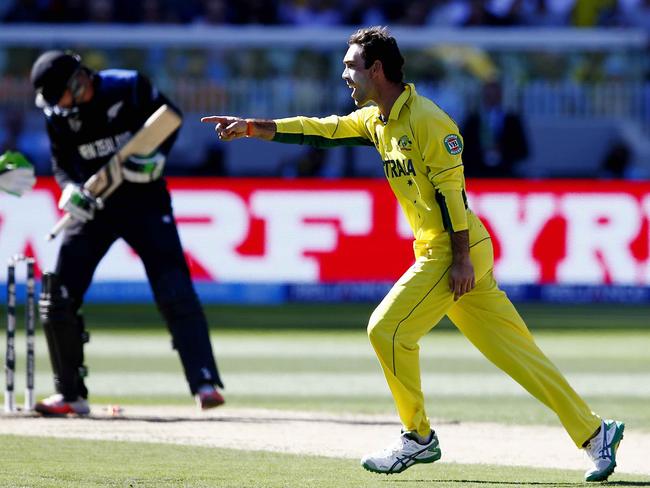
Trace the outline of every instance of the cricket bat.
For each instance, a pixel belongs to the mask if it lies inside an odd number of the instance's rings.
[[[150,154],[168,138],[181,124],[181,118],[172,108],[165,104],[158,108],[145,122],[141,129],[118,150],[107,163],[103,166],[84,183],[83,188],[89,192],[94,198],[104,201],[119,187],[123,180],[122,169],[123,162],[130,156],[134,154]],[[46,237],[48,241],[52,240],[72,222],[71,214],[66,213],[56,224]]]

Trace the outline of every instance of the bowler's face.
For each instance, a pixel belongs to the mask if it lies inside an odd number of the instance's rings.
[[[352,90],[351,96],[355,102],[357,107],[361,107],[372,101],[372,85],[370,77],[370,68],[365,68],[365,62],[362,56],[362,47],[357,44],[351,44],[344,57],[343,62],[345,67],[342,74],[343,79]]]

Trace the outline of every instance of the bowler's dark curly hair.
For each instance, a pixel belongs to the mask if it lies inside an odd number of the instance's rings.
[[[392,82],[399,83],[403,82],[403,73],[402,68],[404,61],[396,42],[395,38],[390,35],[387,27],[377,26],[363,28],[351,35],[348,41],[348,45],[357,44],[362,47],[362,56],[365,61],[365,68],[368,68],[377,60],[381,61],[384,73],[387,79]]]

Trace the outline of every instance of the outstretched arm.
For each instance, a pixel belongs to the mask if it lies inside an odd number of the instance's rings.
[[[322,118],[299,116],[272,120],[258,119],[246,119],[228,116],[210,116],[201,118],[202,122],[215,124],[215,130],[221,140],[228,141],[244,137],[254,137],[275,142],[310,145],[323,148],[346,145],[374,145],[365,125],[365,120],[370,114],[362,109],[345,116],[338,116],[334,115]]]
[[[276,124],[274,120],[256,119],[246,119],[228,116],[208,116],[201,118],[201,122],[215,124],[215,131],[220,139],[224,141],[229,141],[245,137],[254,137],[267,140],[272,140],[276,133]]]

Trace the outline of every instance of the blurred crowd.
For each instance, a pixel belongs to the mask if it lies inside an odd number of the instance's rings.
[[[488,50],[469,46],[427,45],[404,49],[406,80],[417,83],[420,93],[434,100],[457,121],[466,140],[467,173],[471,177],[552,176],[556,170],[562,175],[638,178],[650,173],[650,163],[644,173],[639,173],[635,162],[650,156],[650,59],[646,48],[587,50]],[[650,0],[237,0],[90,0],[0,0],[0,24],[38,23],[135,24],[306,26],[375,25],[433,27],[635,27],[650,30]],[[119,68],[138,69],[150,76],[194,121],[196,114],[230,112],[260,117],[285,116],[294,114],[323,115],[351,111],[349,94],[340,80],[341,52],[337,49],[273,49],[262,45],[242,50],[221,46],[181,47],[80,46],[72,46],[92,69]],[[33,107],[33,93],[25,80],[41,48],[26,46],[0,47],[0,150],[18,148],[33,158],[40,175],[49,173],[49,149],[40,114]],[[178,143],[181,166],[168,165],[168,174],[203,175],[230,175],[228,159],[220,145],[198,139],[199,129],[189,124]],[[343,167],[333,166],[324,151],[307,149],[281,158],[266,175],[291,177],[302,176],[378,176],[352,164],[359,157],[350,154],[340,157]],[[572,175],[566,167],[546,168],[534,162],[555,158],[552,148],[559,137],[573,147],[586,147],[576,158],[597,160],[588,168],[576,167]],[[593,136],[596,123],[604,135]],[[596,139],[603,147],[583,142]],[[629,127],[638,131],[622,137]],[[597,119],[591,126],[583,121]],[[545,118],[556,122],[544,125]]]
[[[551,26],[603,27],[630,26],[650,29],[650,0],[364,0],[240,0],[236,1],[218,0],[144,0],[136,2],[129,0],[3,0],[0,4],[0,18],[3,22],[92,23],[162,23],[219,25],[234,24],[328,26],[339,25],[365,25],[378,24],[432,26]]]

